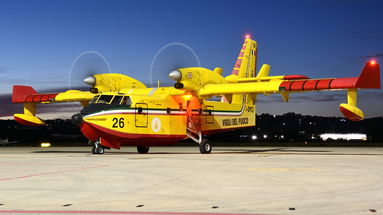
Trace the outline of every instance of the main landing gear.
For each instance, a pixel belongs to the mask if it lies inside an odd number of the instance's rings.
[[[211,153],[212,147],[208,139],[204,139],[200,142],[202,143],[199,143],[199,149],[201,154],[207,154]]]
[[[149,150],[150,147],[148,146],[137,146],[137,150],[139,154],[147,154]]]
[[[105,148],[100,144],[100,140],[98,139],[97,141],[93,142],[94,141],[89,141],[89,144],[93,145],[92,148],[92,154],[104,154],[105,150]]]
[[[202,133],[195,125],[191,117],[188,117],[187,130],[186,135],[194,141],[199,144],[199,149],[201,154],[207,154],[211,153],[212,147],[209,140],[204,138],[203,137]]]

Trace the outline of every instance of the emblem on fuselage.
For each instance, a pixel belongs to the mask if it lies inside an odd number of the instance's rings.
[[[188,74],[187,74],[189,79],[192,79],[193,75],[190,71]]]
[[[161,128],[161,121],[158,117],[154,117],[151,122],[151,127],[154,132],[159,132]]]

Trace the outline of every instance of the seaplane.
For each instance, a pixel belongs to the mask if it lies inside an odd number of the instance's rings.
[[[114,73],[96,74],[87,77],[82,81],[90,86],[88,90],[68,90],[63,92],[38,94],[31,86],[13,85],[12,103],[23,103],[23,113],[14,114],[14,119],[21,124],[31,126],[42,126],[46,123],[36,115],[36,104],[41,103],[80,102],[83,108],[70,119],[76,124],[92,146],[92,154],[103,154],[106,149],[119,149],[123,146],[136,146],[138,153],[148,153],[150,146],[172,145],[184,139],[189,138],[199,145],[199,153],[206,154],[211,153],[212,147],[207,135],[221,132],[255,126],[256,122],[256,103],[258,95],[280,94],[283,101],[288,102],[290,94],[317,91],[330,91],[343,90],[347,91],[347,103],[341,103],[339,108],[344,117],[353,121],[359,121],[364,119],[364,113],[357,106],[357,93],[359,89],[380,89],[380,65],[374,60],[367,62],[358,77],[311,79],[303,75],[292,75],[270,76],[270,65],[264,63],[257,72],[257,43],[247,35],[241,48],[231,74],[225,77],[222,75],[223,69],[218,67],[211,69],[200,67],[188,67],[175,69],[168,74],[169,78],[174,81],[174,85],[169,87],[148,87],[142,82],[126,75]]]

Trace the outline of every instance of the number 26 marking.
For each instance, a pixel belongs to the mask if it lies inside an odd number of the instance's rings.
[[[116,118],[113,118],[113,122],[114,122],[112,127],[115,128],[119,128],[117,127],[122,128],[124,127],[124,118],[118,118],[120,119]]]

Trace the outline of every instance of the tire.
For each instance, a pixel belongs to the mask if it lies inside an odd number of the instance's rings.
[[[207,139],[205,139],[200,143],[199,147],[201,155],[202,154],[210,154],[212,149],[212,147],[210,143]]]
[[[105,150],[105,147],[104,147],[99,143],[93,141],[91,141],[89,139],[88,144],[91,144],[92,146],[92,154],[104,154]],[[96,143],[97,143],[97,147],[96,148]]]
[[[97,150],[94,145],[93,147],[92,145],[92,154],[97,154],[97,151],[95,150]]]
[[[144,154],[148,153],[150,147],[148,146],[137,146],[137,150],[139,154]]]
[[[105,149],[104,148],[104,147],[100,145],[98,149],[97,147],[97,151],[98,153],[96,154],[104,154]]]

